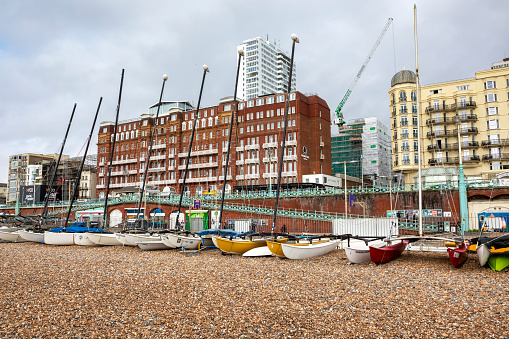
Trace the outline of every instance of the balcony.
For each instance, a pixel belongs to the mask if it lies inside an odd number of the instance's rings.
[[[103,189],[107,187],[104,185],[96,185],[96,189]]]
[[[218,153],[218,149],[207,149],[209,150],[193,151],[191,152],[191,156],[198,156],[203,155],[216,154]],[[178,157],[180,158],[183,157],[187,157],[188,153],[187,151],[185,152],[178,153]]]
[[[251,150],[259,150],[260,147],[259,144],[255,144],[251,145],[245,145],[244,147],[246,151]]]
[[[244,175],[236,175],[236,180],[244,180]]]
[[[162,149],[166,148],[166,144],[157,144],[159,145],[154,145],[152,146],[152,150],[161,149]]]
[[[104,164],[104,161],[101,161],[99,164],[99,166],[104,166],[105,162]]]
[[[454,136],[458,134],[453,132],[455,132],[456,131],[446,130],[441,130],[437,131],[427,132],[427,137],[444,136]]]
[[[509,160],[509,153],[494,153],[496,154],[483,155],[482,160]]]
[[[244,151],[244,146],[237,146],[236,148],[236,152],[239,152]]]
[[[409,136],[409,134],[407,133],[403,133],[401,136],[402,139],[407,139]]]
[[[245,164],[258,164],[260,163],[259,158],[254,158],[250,159],[245,159]]]
[[[410,165],[410,159],[403,159],[402,161],[402,165]]]
[[[448,143],[450,144],[438,145],[430,145],[427,147],[428,151],[437,150],[450,150],[459,149],[458,144],[459,143]],[[479,147],[479,143],[476,141],[471,141],[467,142],[462,142],[461,145],[462,148],[472,148]]]
[[[147,184],[150,185],[164,185],[166,182],[166,180],[160,180],[158,181],[148,181]]]
[[[285,147],[292,146],[297,146],[297,140],[287,140],[285,144]],[[321,147],[323,147],[322,145]]]
[[[406,120],[402,121],[401,122],[401,126],[408,126],[408,121]]]
[[[216,167],[218,166],[218,162],[208,162],[206,163],[201,163],[189,164],[188,169],[207,168],[212,167]],[[179,165],[178,168],[178,170],[185,170],[186,165]]]
[[[167,169],[169,170],[167,171],[174,171],[175,170],[175,166],[171,165],[169,165]]]
[[[431,165],[448,164],[458,164],[459,162],[459,157],[447,157],[445,158],[439,158],[429,159],[428,163]],[[473,156],[463,156],[462,158],[462,162],[465,163],[474,162],[478,162],[480,161],[480,157],[476,155],[471,155]]]
[[[261,160],[265,163],[272,162],[276,162],[277,164],[278,160],[277,157],[265,157]]]
[[[99,173],[98,176],[100,177],[104,177],[104,173]]]
[[[168,154],[167,155],[168,159],[171,159],[175,157],[175,154],[171,153],[170,153]]]
[[[244,160],[236,160],[236,165],[243,165],[244,164]]]
[[[167,184],[175,184],[177,183],[176,179],[169,179],[164,182]]]
[[[125,175],[124,171],[112,171],[111,174],[111,176],[116,176]]]
[[[283,161],[296,161],[297,159],[297,155],[288,155],[283,157]]]
[[[264,148],[277,148],[277,142],[267,142],[269,143],[265,143],[261,146]]]
[[[218,176],[217,180],[222,181],[224,181],[224,177],[225,176],[221,175],[219,176]],[[232,176],[231,175],[227,175],[226,181],[227,180],[232,180]],[[246,179],[248,179],[247,177],[246,175]]]
[[[460,102],[458,106],[460,108],[472,108],[476,107],[476,102],[474,101],[470,101],[466,102]]]
[[[320,142],[320,147],[324,147],[324,145],[325,145],[323,141]]]
[[[166,167],[157,167],[153,168],[149,168],[148,171],[149,173],[156,172],[162,172],[166,171]]]
[[[470,127],[468,128],[460,128],[460,134],[477,134],[478,132],[478,128],[476,127]],[[453,131],[455,135],[459,131],[456,129]]]
[[[440,117],[436,117],[438,118],[427,119],[426,121],[426,125],[435,124],[456,123],[455,118],[447,117],[449,118]]]
[[[401,151],[409,151],[410,147],[409,149],[409,146],[401,146]]]
[[[496,139],[494,140],[486,140],[482,141],[481,146],[483,147],[500,146],[504,146],[509,145],[509,139]]]
[[[278,176],[279,175],[275,172],[265,172],[267,173],[263,173],[263,177],[264,179],[271,178],[277,178]]]
[[[137,174],[137,170],[135,169],[133,170],[129,170],[128,169],[127,174],[131,175],[132,174]]]
[[[160,155],[156,156],[151,156],[151,158],[149,159],[154,160],[162,160],[166,159],[166,155]]]
[[[437,105],[431,106],[431,105],[425,108],[425,112],[427,113],[431,112],[446,111],[452,111],[456,110],[456,106],[455,104],[451,104],[447,105],[441,104],[443,105]]]
[[[297,175],[297,171],[288,171],[286,172],[282,172],[282,177],[296,177]]]
[[[245,178],[246,180],[255,179],[259,179],[260,175],[259,177],[259,174],[247,174],[246,176],[245,174]]]
[[[461,121],[476,121],[478,120],[477,115],[473,114],[469,114],[465,115],[460,115],[459,117]]]

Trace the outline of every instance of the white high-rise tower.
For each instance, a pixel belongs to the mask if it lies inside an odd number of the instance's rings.
[[[290,56],[277,45],[259,37],[246,40],[239,46],[244,49],[245,57],[242,61],[242,74],[237,91],[237,96],[245,100],[250,99],[269,94],[279,93],[283,93],[287,91],[288,79],[290,68]],[[296,91],[296,65],[294,61],[291,87],[291,91]]]

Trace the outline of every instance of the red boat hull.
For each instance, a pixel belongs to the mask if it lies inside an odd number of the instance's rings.
[[[449,248],[447,249],[450,259],[451,263],[453,267],[458,268],[462,266],[464,264],[468,257],[468,246],[466,243],[462,243],[456,248]]]
[[[369,247],[370,251],[370,256],[372,260],[375,264],[386,263],[391,261],[399,257],[406,248],[409,242],[408,240],[404,240],[400,242],[392,245],[380,247],[375,247],[371,246]]]

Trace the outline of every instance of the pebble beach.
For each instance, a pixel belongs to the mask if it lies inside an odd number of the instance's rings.
[[[94,338],[98,337],[129,338],[453,338],[461,337],[509,338],[509,287],[507,270],[496,272],[481,267],[472,253],[462,269],[453,269],[446,253],[406,252],[395,261],[379,266],[373,264],[351,265],[342,250],[336,250],[324,256],[301,261],[294,261],[272,257],[258,258],[224,255],[218,250],[206,250],[196,253],[184,253],[174,250],[145,252],[133,247],[107,247],[51,246],[33,243],[1,243],[0,248],[0,338]]]

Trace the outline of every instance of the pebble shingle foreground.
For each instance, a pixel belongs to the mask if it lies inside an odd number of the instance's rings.
[[[500,338],[509,337],[509,281],[507,271],[495,272],[480,267],[472,254],[462,269],[453,269],[445,253],[404,252],[400,259],[384,265],[349,265],[344,252],[337,250],[324,256],[302,261],[293,261],[276,258],[246,258],[239,256],[222,256],[218,250],[208,250],[195,254],[183,254],[174,250],[146,252],[130,247],[110,247],[50,246],[32,243],[0,243],[0,338],[70,337],[185,338],[366,338],[409,337],[430,338],[459,337]]]

